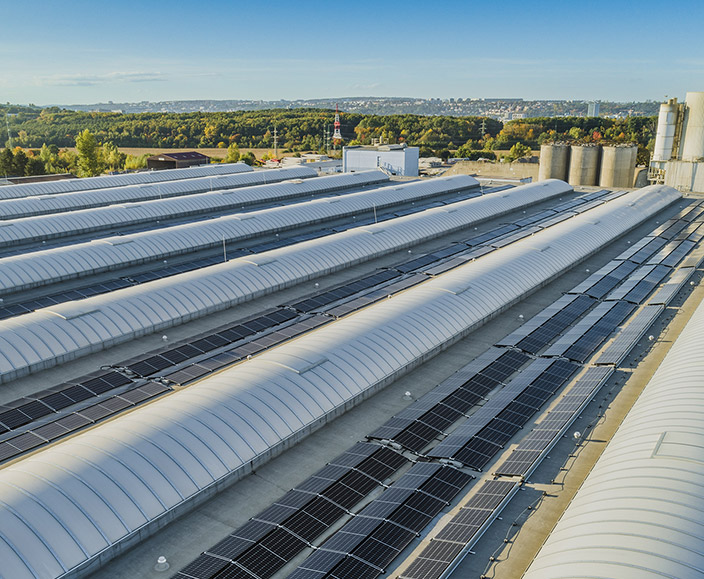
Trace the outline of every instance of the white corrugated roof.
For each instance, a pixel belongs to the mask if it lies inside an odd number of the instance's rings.
[[[81,356],[153,331],[185,322],[300,282],[315,276],[320,276],[465,227],[564,193],[570,186],[558,181],[530,185],[453,204],[458,210],[450,213],[443,207],[430,210],[374,225],[350,230],[310,241],[182,274],[70,303],[60,304],[0,322],[0,382]],[[115,247],[100,241],[91,255],[95,263],[108,263],[114,251],[138,260],[141,251],[150,249],[130,242]],[[43,275],[56,276],[64,273],[62,261],[46,260]],[[649,195],[656,207],[671,197],[670,193]],[[79,317],[63,314],[75,310],[78,304],[90,312]],[[2,275],[20,280],[16,269],[3,267]],[[177,248],[182,241],[173,237],[169,242]],[[201,237],[212,233],[204,230]],[[115,238],[124,241],[127,236]]]
[[[608,445],[525,575],[524,579],[569,579],[587,577],[622,579],[704,578],[704,302],[698,308]]]
[[[88,561],[137,533],[147,533],[146,526],[173,509],[194,500],[207,488],[229,476],[238,476],[252,460],[275,453],[278,448],[333,412],[417,364],[496,312],[571,266],[680,196],[674,189],[660,187],[631,194],[484,257],[372,307],[281,346],[130,413],[58,443],[0,471],[0,551],[3,555],[3,570],[15,579],[37,576],[56,577]]]
[[[131,185],[162,182],[210,176],[250,172],[254,171],[251,167],[243,163],[235,163],[233,164],[211,164],[194,167],[156,171],[152,171],[126,174],[51,181],[46,181],[35,183],[11,185],[0,188],[0,199],[13,199],[41,195],[49,195],[127,186]]]

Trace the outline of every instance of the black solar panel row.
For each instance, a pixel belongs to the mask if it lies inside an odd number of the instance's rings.
[[[597,348],[634,310],[635,306],[629,303],[620,301],[589,329],[566,350],[563,355],[569,359],[584,363],[587,359]]]
[[[503,446],[535,413],[574,373],[578,369],[576,365],[565,360],[539,360],[533,363],[540,371],[533,374],[529,372],[530,367],[513,380],[521,384],[515,390],[509,381],[504,396],[498,395],[492,401],[496,404],[488,404],[442,442],[430,451],[429,455],[436,458],[453,458],[474,469],[481,470],[499,451]]]
[[[539,221],[550,218],[556,215],[556,210],[548,209],[529,216],[513,222],[516,225],[520,227],[531,225]]]
[[[122,279],[116,279],[101,283],[92,285],[77,289],[58,293],[32,300],[2,307],[0,307],[0,320],[5,319],[30,312],[39,309],[73,300],[82,299],[105,293],[133,285],[129,281]]]
[[[388,448],[369,443],[358,443],[282,497],[271,506],[201,555],[174,576],[205,579],[235,576],[269,578],[348,512],[357,503],[408,462],[403,456]]]
[[[663,265],[656,265],[654,266],[645,266],[641,268],[628,280],[623,285],[612,292],[607,296],[606,300],[624,300],[636,304],[641,303],[667,275],[671,273],[671,268]]]
[[[324,306],[326,306],[362,291],[401,277],[398,273],[390,270],[383,270],[373,274],[317,294],[314,296],[293,303],[288,306],[302,313],[310,313]]]
[[[481,535],[485,529],[498,515],[503,506],[520,486],[519,482],[509,481],[486,481],[450,521],[446,524],[421,553],[399,576],[402,579],[436,579],[442,576],[462,554],[467,552]]]
[[[133,407],[147,400],[171,390],[166,385],[149,382],[132,388],[118,395],[107,397],[91,405],[85,406],[70,413],[64,414],[51,421],[44,421],[40,424],[10,438],[5,438],[0,444],[0,462],[12,459],[26,452],[37,448],[129,408]]]
[[[677,269],[666,283],[662,284],[658,290],[648,302],[649,305],[660,304],[666,307],[670,302],[694,273],[695,267],[682,267]]]
[[[595,299],[585,295],[579,295],[569,304],[516,344],[518,348],[528,353],[536,354],[550,343],[566,329],[576,322],[579,318],[595,305],[596,301]]]
[[[496,475],[511,476],[526,476],[535,464],[540,461],[545,454],[554,444],[564,431],[575,419],[585,404],[601,387],[614,371],[612,367],[591,367],[579,378],[571,389],[555,406],[541,423],[523,439],[516,449],[506,460],[499,464],[494,472]]]
[[[570,291],[573,294],[583,294],[597,299],[601,299],[605,296],[615,287],[630,275],[639,266],[629,261],[624,261],[620,263],[616,262],[612,262],[602,269],[612,268],[606,273],[598,272]]]
[[[33,395],[13,401],[11,408],[5,406],[0,413],[0,434],[26,425],[36,420],[53,414],[74,404],[103,394],[111,389],[121,387],[131,383],[130,379],[115,371],[100,371],[83,377],[75,382],[61,384]]]
[[[320,311],[336,318],[340,318],[397,293],[424,282],[428,281],[428,277],[421,274],[413,274],[369,292],[335,306],[329,309],[322,307]]]
[[[614,340],[607,346],[595,362],[597,364],[609,364],[618,365],[628,354],[664,309],[664,305],[646,305],[638,312],[618,334]]]
[[[430,441],[442,434],[452,424],[465,415],[468,410],[480,401],[529,360],[529,356],[510,350],[497,355],[485,358],[486,363],[479,365],[475,363],[468,365],[471,369],[462,369],[439,386],[430,394],[422,398],[369,435],[370,438],[389,439],[414,452],[418,452],[428,445]]]
[[[299,566],[289,577],[295,579],[318,577],[376,577],[384,572],[385,568],[415,537],[468,483],[472,477],[451,467],[428,463],[418,463],[388,489],[331,537]]]
[[[169,372],[160,372],[161,377],[179,385],[183,385],[225,367],[248,358],[288,340],[326,324],[330,323],[333,319],[323,316],[312,316],[258,337],[251,336],[232,348],[217,353]]]
[[[221,327],[214,331],[197,336],[188,342],[163,348],[147,356],[143,356],[124,363],[124,367],[135,375],[144,377],[160,374],[165,370],[193,358],[198,357],[296,318],[297,314],[283,307],[275,308],[248,320]]]

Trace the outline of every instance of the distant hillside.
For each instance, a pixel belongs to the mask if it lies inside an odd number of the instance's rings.
[[[161,112],[180,113],[203,112],[254,111],[259,110],[312,108],[333,110],[338,103],[341,109],[352,113],[385,115],[396,114],[469,116],[486,116],[503,120],[519,117],[586,116],[588,103],[584,101],[543,100],[535,101],[519,99],[423,99],[408,97],[341,97],[334,99],[282,100],[272,101],[250,100],[200,100],[122,103],[109,102],[84,105],[64,105],[63,108],[79,111],[119,112],[128,113]],[[657,115],[659,104],[653,101],[622,103],[603,101],[600,105],[600,115],[619,117]]]

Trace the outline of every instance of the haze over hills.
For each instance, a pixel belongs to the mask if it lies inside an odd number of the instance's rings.
[[[430,115],[485,116],[504,119],[528,117],[583,116],[587,114],[588,101],[576,100],[526,100],[519,98],[476,99],[470,98],[425,99],[409,97],[342,97],[322,99],[275,100],[175,100],[154,102],[146,101],[129,103],[113,102],[78,105],[60,105],[65,108],[78,111],[122,112],[126,113],[163,112],[183,113],[188,112],[221,112],[247,110],[313,108],[334,109],[337,104],[342,111],[366,114],[409,114]],[[625,117],[630,116],[651,116],[657,114],[659,103],[653,101],[633,102],[617,102],[601,101],[600,106],[601,116]]]

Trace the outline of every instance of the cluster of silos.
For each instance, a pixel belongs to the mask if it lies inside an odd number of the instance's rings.
[[[653,155],[650,165],[649,178],[651,182],[666,184],[684,191],[704,192],[704,92],[687,92],[684,103],[678,103],[676,97],[661,104]]]
[[[593,186],[629,188],[633,187],[634,175],[637,153],[637,146],[632,144],[623,145],[601,146],[596,144],[570,145],[557,143],[553,144],[541,145],[539,180],[554,178],[565,180],[573,186]]]

